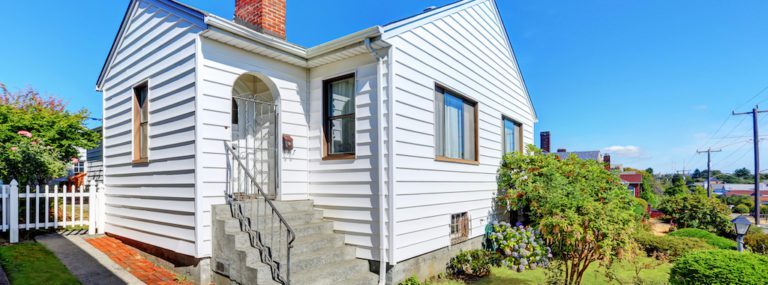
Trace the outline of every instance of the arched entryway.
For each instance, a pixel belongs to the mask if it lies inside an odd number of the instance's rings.
[[[270,198],[275,198],[277,193],[277,161],[278,157],[277,144],[277,138],[278,108],[276,104],[276,95],[272,86],[265,80],[254,74],[243,74],[235,81],[232,91],[232,145],[242,162],[255,179],[257,183]]]

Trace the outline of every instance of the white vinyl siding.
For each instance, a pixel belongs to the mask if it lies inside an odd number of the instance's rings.
[[[369,53],[315,68],[310,69],[309,85],[310,111],[309,194],[316,208],[323,210],[324,218],[334,221],[334,231],[345,234],[345,242],[357,248],[356,253],[357,257],[367,259],[378,259],[379,239],[378,185],[377,156],[375,152],[377,141],[377,126],[386,131],[386,121],[379,125],[376,108],[377,100],[377,63]],[[322,156],[323,93],[323,81],[351,73],[355,73],[355,155],[354,159],[324,160]],[[382,78],[386,80],[386,71],[384,67]],[[387,84],[382,80],[382,86]]]
[[[457,4],[459,8],[442,13],[430,20],[418,21],[416,26],[395,29],[392,36],[383,36],[395,49],[394,63],[395,133],[395,211],[394,240],[395,260],[400,261],[450,245],[450,229],[451,215],[460,212],[467,212],[470,226],[469,238],[482,235],[489,220],[496,188],[496,173],[503,151],[503,139],[499,121],[504,115],[523,125],[523,143],[532,145],[534,116],[516,63],[492,1],[477,1]],[[478,122],[479,164],[475,165],[435,161],[435,84],[449,86],[453,90],[477,101]]]
[[[200,19],[190,19],[190,15],[167,5],[163,1],[143,0],[137,2],[126,22],[103,81],[104,127],[104,171],[106,187],[106,231],[135,240],[188,255],[197,256],[195,234],[195,134],[195,45],[196,33],[202,30]],[[134,91],[132,87],[149,80],[149,112],[148,135],[151,142],[148,149],[151,154],[148,165],[133,165],[132,114]]]
[[[198,201],[200,218],[198,227],[201,231],[201,254],[211,255],[211,205],[225,203],[224,195],[227,181],[227,167],[224,143],[231,140],[232,86],[240,75],[248,73],[257,73],[268,78],[267,85],[279,101],[278,137],[289,134],[294,140],[294,149],[289,152],[279,151],[281,158],[278,165],[281,170],[278,176],[278,200],[308,200],[307,186],[308,182],[308,141],[307,136],[309,116],[305,82],[307,77],[306,69],[292,66],[233,47],[201,37],[200,66],[200,76],[198,100],[200,113],[198,127],[199,131],[197,156],[200,160],[198,168]],[[278,150],[283,147],[279,143]]]

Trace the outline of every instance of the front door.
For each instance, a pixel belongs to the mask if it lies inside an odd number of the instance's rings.
[[[276,166],[277,152],[276,119],[277,115],[275,103],[261,101],[253,96],[233,96],[232,107],[232,145],[246,168],[255,179],[255,181],[270,198],[276,198]]]

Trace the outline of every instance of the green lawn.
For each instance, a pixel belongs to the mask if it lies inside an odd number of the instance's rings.
[[[470,283],[474,285],[491,285],[514,284],[546,284],[545,269],[530,270],[520,273],[504,268],[493,268],[490,276]],[[669,262],[655,268],[642,270],[640,276],[645,284],[668,284],[669,272],[672,266]],[[583,277],[582,284],[609,284],[605,276],[605,269],[593,263]],[[614,271],[622,284],[632,284],[634,276],[634,268],[631,264],[623,263],[618,265]],[[455,285],[466,284],[460,281],[448,280],[440,280],[429,284],[444,285]],[[642,258],[640,262],[650,262],[651,258]],[[620,284],[615,282],[612,284]]]
[[[9,280],[13,285],[40,284],[50,285],[59,284],[81,284],[57,258],[53,253],[46,249],[43,245],[33,242],[25,242],[11,245],[0,246],[0,263],[8,276]]]

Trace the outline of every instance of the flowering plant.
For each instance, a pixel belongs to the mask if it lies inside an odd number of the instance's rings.
[[[532,269],[539,267],[545,267],[549,265],[549,261],[552,256],[551,250],[544,242],[535,230],[529,227],[517,226],[513,226],[505,222],[494,222],[492,232],[488,234],[493,247],[501,257],[500,264],[521,272],[527,268]]]

